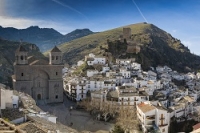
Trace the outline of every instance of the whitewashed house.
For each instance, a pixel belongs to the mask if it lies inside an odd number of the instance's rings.
[[[135,90],[137,89],[133,87],[122,86],[120,87],[116,87],[117,92],[118,90],[119,96],[118,101],[119,105],[136,105],[142,102],[149,101],[149,95],[144,91]]]
[[[133,106],[145,101],[148,101],[149,99],[149,98],[148,94],[143,91],[139,91],[134,87],[123,86],[120,86],[116,87],[116,90],[108,91],[107,96],[108,101],[113,99],[117,104],[117,105],[124,106]]]
[[[158,73],[163,73],[164,71],[164,67],[160,66],[158,66],[157,65],[156,70]]]
[[[157,73],[153,71],[149,70],[148,73],[148,79],[151,80],[157,80]]]
[[[4,88],[1,88],[1,109],[12,108],[18,108],[19,96],[15,95],[14,96],[13,90],[8,90]]]
[[[116,59],[116,64],[121,65],[127,66],[128,65],[133,61],[135,61],[135,59],[133,58],[131,59]]]
[[[135,70],[140,70],[141,72],[141,64],[134,62],[132,63],[131,64],[131,68]]]
[[[106,63],[106,58],[105,57],[101,57],[95,56],[95,55],[91,53],[91,54],[88,55],[90,56],[85,56],[85,60],[89,66],[90,65],[98,64],[105,65]]]
[[[94,75],[99,73],[98,70],[87,70],[87,77],[90,77],[94,76]]]
[[[175,116],[173,117],[177,118],[178,121],[182,121],[180,120],[184,118],[182,117],[186,117],[190,114],[193,114],[194,110],[193,112],[193,103],[195,102],[194,99],[188,96],[186,96],[181,98],[180,99],[180,100],[175,101],[173,106],[169,107],[170,111],[171,109],[170,113],[171,111],[170,115],[171,117]]]
[[[106,66],[105,66],[103,67],[102,68],[102,73],[105,73],[110,71],[110,67]]]
[[[166,109],[161,106],[153,106],[153,105],[146,102],[147,103],[141,103],[137,105],[137,115],[141,125],[142,125],[142,128],[143,132],[151,132],[152,130],[161,132],[162,133],[168,133],[169,124],[170,122],[170,118],[168,113]]]
[[[186,81],[196,79],[196,75],[194,73],[190,73],[190,72],[186,74],[185,75],[185,80],[188,80]]]
[[[82,78],[74,78],[72,79],[66,83],[65,83],[64,87],[65,93],[66,91],[67,96],[73,100],[74,100],[78,101],[86,98],[87,90],[87,83],[86,79]]]
[[[80,66],[84,64],[86,62],[82,60],[81,60],[77,62],[77,66]]]
[[[196,75],[197,79],[200,79],[200,73],[199,71]]]
[[[127,79],[131,78],[131,71],[128,70],[124,68],[120,68],[120,73],[122,74],[123,78]]]

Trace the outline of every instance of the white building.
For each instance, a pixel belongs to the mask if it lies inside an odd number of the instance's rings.
[[[99,73],[98,70],[87,70],[87,77],[90,77],[94,76],[94,75]]]
[[[109,100],[113,100],[112,99],[117,102],[118,105],[127,106],[133,106],[145,101],[148,101],[149,99],[149,98],[148,94],[143,91],[137,91],[136,88],[132,87],[124,86],[119,86],[115,88],[117,89],[116,90],[110,91],[108,92],[107,97]]]
[[[137,105],[137,115],[139,119],[142,126],[143,133],[144,132],[150,132],[152,130],[156,130],[161,132],[162,133],[168,133],[168,131],[170,120],[169,114],[168,114],[166,109],[161,107],[162,106],[154,106],[148,103],[141,103]]]
[[[128,71],[128,70],[124,68],[120,68],[120,73],[122,74],[123,78],[127,79],[131,78],[131,71]]]
[[[132,69],[137,70],[141,70],[141,64],[134,62],[131,64]]]
[[[13,94],[13,90],[6,90],[8,89],[1,88],[1,109],[10,108],[18,108],[18,106],[19,96],[17,96]]]
[[[186,117],[190,114],[193,114],[193,103],[195,102],[194,99],[188,96],[184,96],[186,97],[181,97],[183,98],[178,99],[175,101],[173,106],[169,107],[170,111],[170,117],[174,117],[173,116],[176,118],[178,119],[176,120],[180,120],[184,117]]]
[[[129,65],[132,61],[135,61],[135,58],[131,58],[133,59],[116,59],[116,63],[119,65],[124,65],[125,66]]]
[[[106,66],[105,66],[103,67],[102,68],[102,73],[105,73],[110,71],[110,67]]]
[[[78,101],[86,98],[87,90],[87,82],[85,78],[74,78],[72,79],[67,82],[64,81],[64,90],[67,96],[73,100],[74,100]]]
[[[82,60],[81,60],[77,62],[77,66],[80,66],[84,64],[86,62]]]
[[[85,60],[89,66],[90,65],[98,64],[105,65],[106,63],[106,58],[104,57],[98,57],[91,53],[91,54],[88,55],[90,56],[85,56]]]

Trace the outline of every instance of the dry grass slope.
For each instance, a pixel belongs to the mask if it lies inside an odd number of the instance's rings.
[[[107,40],[113,41],[118,39],[120,35],[122,35],[123,28],[126,27],[130,27],[132,30],[132,34],[142,34],[151,29],[152,25],[153,24],[149,24],[139,23],[138,24],[134,24],[121,27],[118,28],[105,31],[90,35],[65,43],[58,46],[62,51],[64,54],[64,59],[68,61],[71,64],[81,59],[83,59],[83,57],[89,53],[93,53],[97,55],[100,55],[101,53],[100,46],[103,47],[107,47]],[[48,55],[48,51],[44,53],[46,56]]]

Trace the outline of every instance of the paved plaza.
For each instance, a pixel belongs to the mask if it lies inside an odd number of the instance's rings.
[[[64,103],[56,104],[43,105],[39,105],[39,106],[42,110],[47,111],[54,115],[58,117],[57,120],[58,121],[65,125],[70,126],[70,127],[75,129],[80,132],[85,131],[98,132],[96,131],[103,133],[107,133],[110,131],[114,124],[108,123],[109,122],[98,121],[87,112],[85,111],[73,109],[71,111],[70,107],[72,106],[73,107],[77,104],[67,99],[65,95],[64,96]]]

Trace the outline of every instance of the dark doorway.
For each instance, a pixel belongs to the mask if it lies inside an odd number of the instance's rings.
[[[38,94],[37,96],[37,100],[41,100],[41,94]]]

